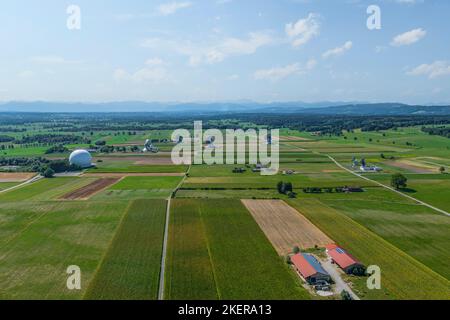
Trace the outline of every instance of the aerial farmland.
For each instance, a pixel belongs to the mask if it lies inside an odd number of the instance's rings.
[[[83,170],[66,167],[48,178],[23,166],[12,170],[5,166],[0,176],[0,235],[1,279],[0,298],[5,299],[45,299],[218,300],[253,299],[282,300],[341,299],[342,288],[332,282],[322,291],[289,262],[298,254],[312,257],[328,271],[334,270],[354,298],[363,299],[447,299],[449,295],[448,251],[450,222],[444,213],[449,211],[447,176],[440,167],[448,168],[446,153],[442,155],[442,145],[450,146],[448,139],[422,134],[419,128],[407,128],[375,133],[357,131],[336,136],[319,136],[295,130],[283,130],[281,138],[280,169],[277,175],[263,176],[249,163],[241,165],[205,164],[172,165],[170,152],[144,153],[134,148],[139,142],[134,135],[120,133],[120,146],[114,146],[115,140],[106,139],[106,146],[112,146],[112,151],[92,149],[92,167]],[[369,275],[348,274],[334,264],[327,253],[329,245],[338,245],[350,253],[364,268],[376,264],[382,271],[382,287],[371,291],[366,285]],[[60,167],[69,158],[70,150],[48,156],[33,147],[34,156],[44,166]],[[68,290],[66,268],[72,265],[80,266],[82,274],[81,290]],[[168,149],[176,143],[167,140],[165,131],[149,130],[138,133],[139,138],[163,137],[154,144]],[[391,175],[402,173],[408,180],[407,188],[391,189]],[[361,159],[384,170],[376,173],[362,172],[353,162]],[[392,147],[392,140],[400,136],[414,144]],[[10,154],[4,153],[2,162],[15,158]],[[88,145],[79,144],[72,149],[89,149]],[[16,144],[15,149],[32,148]],[[280,191],[280,187],[290,186],[288,191]],[[99,140],[106,138],[97,134]]]
[[[413,313],[445,314],[450,300],[450,20],[449,0],[222,0],[38,1],[4,0],[0,12],[0,284],[0,300],[19,318],[25,310],[39,318],[39,308],[45,309],[44,317],[96,317],[83,309],[89,305],[102,317],[132,318],[138,316],[189,319],[286,319],[290,318],[383,317],[391,314],[386,306]],[[67,304],[61,313],[53,306]]]

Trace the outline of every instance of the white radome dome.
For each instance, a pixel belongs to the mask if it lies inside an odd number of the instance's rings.
[[[92,166],[92,157],[90,153],[88,151],[84,150],[74,150],[76,151],[72,152],[69,158],[69,161],[71,165],[76,165],[82,168],[87,168]]]

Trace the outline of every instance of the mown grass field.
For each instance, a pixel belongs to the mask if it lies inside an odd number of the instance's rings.
[[[91,178],[63,177],[61,178],[43,179],[16,189],[0,194],[0,201],[8,201],[41,200],[49,200],[62,195],[70,191],[86,185],[95,180]]]
[[[276,252],[247,210],[238,200],[231,200],[211,201],[186,199],[174,201],[170,225],[169,244],[166,277],[166,294],[169,299],[305,299],[309,297],[305,290],[301,287],[298,279]]]
[[[417,205],[413,203],[404,203],[384,201],[379,201],[375,202],[364,200],[353,200],[347,201],[325,200],[324,203],[337,210],[345,214],[357,222],[373,232],[448,279],[450,279],[450,271],[447,264],[450,260],[450,253],[448,249],[450,246],[450,218],[433,211],[424,206]]]
[[[164,231],[166,207],[166,201],[160,200],[135,200],[128,209],[113,240],[84,297],[86,299],[101,300],[99,299],[114,300],[153,300],[157,298]]]
[[[126,207],[126,202],[59,202],[55,201],[49,202],[0,201],[0,299],[80,299],[85,291],[105,251],[114,235],[115,230]],[[66,271],[69,265],[78,265],[81,269],[81,290],[67,290],[66,283],[68,275]]]
[[[450,292],[449,281],[445,278],[376,234],[342,213],[316,199],[289,200],[288,203],[297,209],[307,218],[324,232],[358,259],[366,265],[378,265],[382,272],[382,290],[368,290],[363,281],[359,280],[355,281],[356,290],[361,297],[367,299],[448,299]]]
[[[178,166],[172,165],[141,165],[125,164],[123,165],[105,166],[101,166],[101,165],[96,168],[89,169],[87,172],[92,173],[182,173],[186,171],[187,167],[182,165]]]
[[[12,187],[13,187],[17,185],[21,183],[19,182],[0,182],[0,191],[5,190]]]
[[[133,190],[156,189],[174,189],[181,181],[183,177],[173,177],[169,176],[167,177],[126,177],[116,184],[111,187],[110,190]]]
[[[407,189],[402,191],[406,194],[415,198],[426,202],[450,213],[450,174],[405,174],[408,180],[407,185]],[[383,175],[379,175],[372,178],[386,185],[390,186],[390,176]]]

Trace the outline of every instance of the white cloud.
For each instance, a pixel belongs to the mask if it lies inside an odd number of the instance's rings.
[[[57,65],[70,64],[74,64],[81,63],[81,61],[69,60],[66,59],[62,57],[54,55],[49,55],[47,56],[39,56],[33,57],[30,59],[32,63],[45,64]]]
[[[427,32],[421,28],[417,28],[417,29],[412,30],[396,36],[397,37],[394,37],[391,43],[391,45],[396,47],[410,45],[419,41],[426,36]]]
[[[173,14],[177,11],[181,9],[187,8],[192,6],[192,2],[187,1],[185,2],[174,2],[162,4],[158,6],[157,10],[159,14],[165,16]]]
[[[160,66],[165,64],[163,60],[159,58],[156,57],[154,58],[149,59],[144,63],[148,66]]]
[[[406,73],[409,75],[416,76],[424,75],[427,76],[431,79],[438,78],[438,77],[450,75],[450,62],[446,61],[436,61],[430,64],[424,64],[420,65]]]
[[[273,38],[267,32],[252,32],[245,38],[228,37],[216,40],[210,43],[193,43],[189,41],[182,41],[169,40],[158,38],[152,38],[144,39],[140,44],[142,47],[171,52],[175,52],[189,57],[189,65],[196,66],[203,64],[214,64],[219,63],[230,57],[235,56],[249,55],[254,54],[259,48],[274,43]]]
[[[303,67],[300,63],[296,63],[282,67],[274,67],[276,68],[257,70],[254,74],[254,78],[257,80],[263,80],[278,81],[287,77],[298,74],[303,74],[307,71],[312,69],[317,65],[317,61],[311,58]]]
[[[294,47],[298,47],[303,45],[309,42],[310,40],[319,35],[320,31],[320,24],[318,20],[319,16],[313,13],[310,13],[307,18],[298,20],[295,24],[293,23],[288,23],[285,27],[285,31],[288,36],[291,40]]]
[[[124,69],[120,68],[116,69],[113,74],[113,77],[116,82],[131,81],[137,83],[143,83],[147,82],[156,83],[166,82],[170,80],[170,77],[167,70],[164,66],[165,65],[164,61],[158,58],[154,58],[146,60],[144,67],[140,69],[133,73],[131,73]]]
[[[350,50],[353,46],[353,45],[352,41],[347,41],[344,45],[327,51],[324,53],[323,53],[322,57],[326,59],[330,57],[337,56],[339,56]]]

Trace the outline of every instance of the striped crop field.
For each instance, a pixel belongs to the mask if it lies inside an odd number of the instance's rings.
[[[166,200],[137,200],[131,203],[103,260],[99,267],[91,284],[84,298],[95,300],[153,300],[157,298],[164,231],[166,207]]]
[[[209,200],[177,199],[173,201],[173,209],[170,222],[169,241],[165,283],[166,299],[232,299],[309,299],[309,294],[302,288],[299,280],[284,261],[277,253],[250,214],[239,200],[223,200],[219,201]]]

